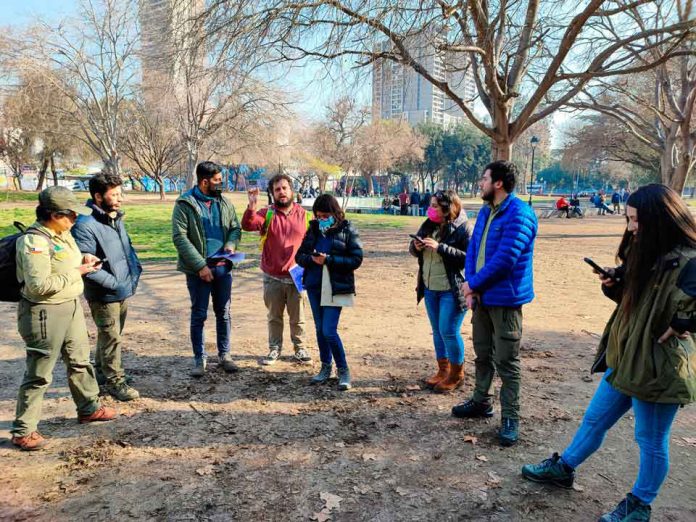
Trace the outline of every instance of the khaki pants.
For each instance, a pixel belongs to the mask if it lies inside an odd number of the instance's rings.
[[[124,300],[119,302],[107,303],[93,301],[89,302],[91,314],[97,328],[97,342],[95,354],[96,369],[103,374],[107,384],[114,385],[120,383],[125,380],[125,372],[122,365],[122,341],[121,336],[127,316],[127,302]]]
[[[500,393],[501,413],[503,418],[519,419],[520,411],[519,399],[521,370],[519,353],[522,333],[522,308],[492,307],[478,306],[473,315],[473,342],[475,354],[475,372],[476,380],[473,400],[480,403],[491,404],[493,399],[493,379],[497,370],[502,382]]]
[[[284,311],[287,307],[289,319],[291,337],[295,351],[305,348],[304,337],[305,316],[304,312],[305,304],[304,296],[300,293],[292,282],[287,283],[264,275],[263,282],[264,302],[268,312],[267,317],[268,322],[269,348],[282,351],[284,316]]]
[[[41,416],[43,397],[52,380],[53,369],[60,355],[67,367],[68,384],[79,415],[90,415],[99,408],[98,396],[99,390],[95,377],[94,370],[89,361],[90,350],[83,310],[78,299],[59,304],[34,304],[22,299],[18,305],[18,330],[26,344],[26,370],[19,390],[16,409],[16,415],[11,431],[15,436],[25,436],[36,430]]]

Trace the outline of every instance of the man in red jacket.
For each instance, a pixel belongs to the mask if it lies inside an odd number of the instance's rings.
[[[288,309],[291,337],[294,347],[294,360],[303,364],[311,363],[311,358],[305,347],[305,334],[304,297],[297,289],[288,271],[295,264],[294,259],[306,232],[308,219],[305,210],[294,201],[291,178],[284,174],[278,174],[269,181],[275,204],[257,210],[259,192],[258,188],[251,189],[248,194],[249,203],[242,219],[242,229],[246,231],[259,231],[262,238],[261,268],[263,275],[264,302],[268,311],[269,354],[260,363],[266,365],[272,365],[279,359],[282,350],[284,309]]]

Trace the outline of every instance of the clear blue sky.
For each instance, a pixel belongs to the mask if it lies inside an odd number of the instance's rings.
[[[0,0],[0,26],[18,26],[29,24],[36,19],[37,16],[42,17],[49,22],[72,12],[75,10],[78,4],[77,0]]]

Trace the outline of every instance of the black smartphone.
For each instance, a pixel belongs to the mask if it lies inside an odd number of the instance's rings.
[[[409,234],[409,237],[413,238],[416,241],[422,243],[422,238],[414,234]]]
[[[585,256],[584,261],[594,269],[600,274],[607,278],[615,279],[612,275],[601,267],[590,258],[586,257]]]

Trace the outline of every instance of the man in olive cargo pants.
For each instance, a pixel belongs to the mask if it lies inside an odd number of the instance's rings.
[[[473,234],[467,250],[465,272],[467,281],[462,284],[461,291],[466,296],[468,308],[473,308],[472,324],[475,359],[475,390],[472,398],[452,408],[453,415],[462,418],[491,417],[493,413],[493,380],[497,370],[502,382],[500,393],[501,421],[498,437],[502,447],[516,444],[519,436],[521,367],[519,356],[522,332],[522,305],[533,301],[533,252],[537,229],[537,219],[531,208],[513,193],[518,173],[515,165],[506,161],[496,161],[486,166],[480,182],[481,196],[486,203],[478,214]]]

